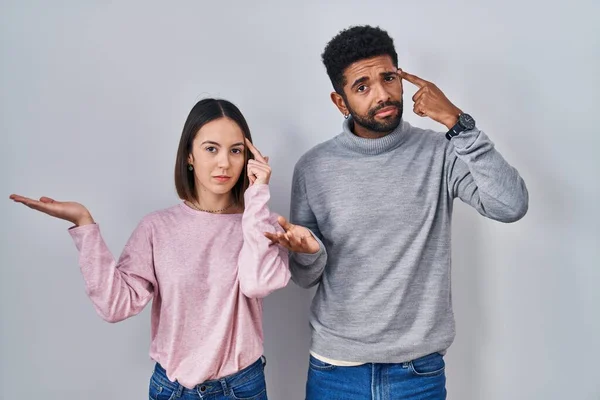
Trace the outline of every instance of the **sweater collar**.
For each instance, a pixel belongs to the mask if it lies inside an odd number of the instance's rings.
[[[352,117],[350,117],[343,122],[343,132],[338,136],[338,140],[341,145],[349,149],[365,155],[375,155],[387,152],[399,146],[405,138],[409,127],[408,123],[402,120],[396,129],[388,134],[379,138],[368,139],[359,137],[352,132],[352,128],[354,124]]]

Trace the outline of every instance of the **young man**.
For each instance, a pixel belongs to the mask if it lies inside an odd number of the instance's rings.
[[[292,250],[290,264],[293,280],[302,287],[318,286],[311,310],[312,343],[307,388],[307,399],[446,399],[443,355],[454,340],[455,330],[451,299],[451,223],[453,200],[458,197],[486,217],[503,222],[514,222],[523,217],[528,209],[528,192],[518,172],[505,161],[485,133],[478,129],[473,118],[453,104],[434,84],[400,70],[393,42],[386,31],[363,25],[342,31],[328,43],[322,57],[334,89],[331,99],[345,118],[342,133],[310,150],[300,159],[295,168],[292,191],[291,222],[280,221],[287,233],[268,237]],[[433,119],[446,127],[442,133],[413,127],[403,120],[403,79],[419,88],[413,99],[415,114]]]

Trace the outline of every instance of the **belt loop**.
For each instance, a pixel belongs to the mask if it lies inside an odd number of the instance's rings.
[[[178,387],[175,393],[175,397],[173,398],[180,398],[182,396],[183,392],[184,386],[180,384],[177,382]]]
[[[219,380],[221,384],[223,390],[224,396],[228,396],[231,394],[229,386],[225,378],[222,378]]]
[[[262,355],[261,358],[263,368],[266,368],[267,361],[266,356]]]

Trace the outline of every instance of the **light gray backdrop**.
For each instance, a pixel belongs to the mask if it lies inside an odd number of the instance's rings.
[[[455,210],[453,284],[458,336],[447,357],[449,399],[471,400],[600,399],[599,222],[600,179],[598,158],[599,56],[598,0],[551,3],[539,0],[510,0],[499,2],[451,1],[410,1],[281,2],[15,1],[0,2],[0,174],[3,199],[0,203],[0,399],[143,399],[152,367],[149,357],[149,312],[113,326],[98,318],[85,294],[67,224],[9,202],[10,193],[81,201],[91,209],[116,256],[143,215],[178,202],[173,185],[173,163],[183,122],[195,101],[208,96],[224,97],[236,103],[246,115],[259,148],[272,159],[272,209],[287,216],[292,167],[303,152],[340,132],[342,118],[329,99],[331,87],[319,57],[327,41],[344,27],[366,23],[383,27],[394,37],[402,68],[436,83],[459,106],[472,114],[526,181],[530,191],[530,211],[523,220],[510,226],[486,220],[461,203]],[[302,400],[309,345],[308,309],[312,293],[291,284],[265,301],[267,373],[271,400]],[[410,98],[415,90],[407,83],[405,119],[421,127],[443,127],[412,114]]]

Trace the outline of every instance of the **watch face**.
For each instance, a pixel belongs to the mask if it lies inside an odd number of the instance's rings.
[[[462,126],[467,130],[471,130],[475,128],[475,120],[468,114],[462,113],[459,117],[459,121]]]

